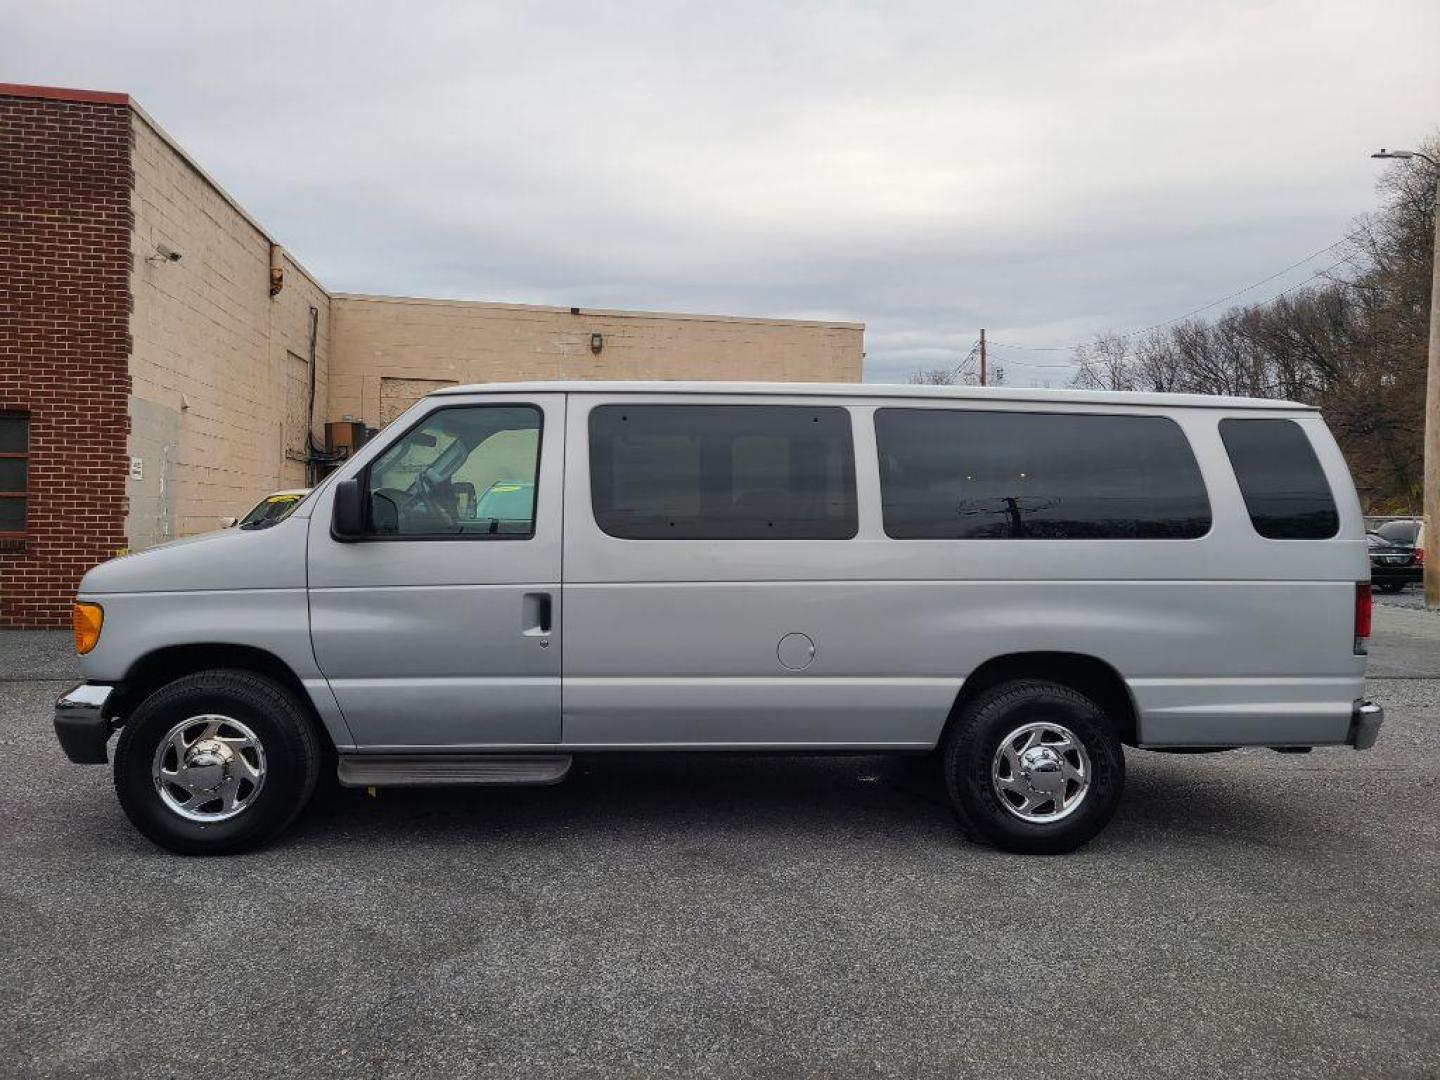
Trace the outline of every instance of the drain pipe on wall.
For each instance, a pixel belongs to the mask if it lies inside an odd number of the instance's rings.
[[[309,387],[306,425],[308,446],[307,483],[313,487],[320,479],[322,466],[334,464],[342,459],[341,455],[330,454],[323,443],[316,439],[314,433],[314,417],[318,375],[317,361],[319,309],[314,306],[309,306],[310,326],[308,354],[309,368]]]

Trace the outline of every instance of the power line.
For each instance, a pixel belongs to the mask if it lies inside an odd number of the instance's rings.
[[[1179,316],[1121,336],[1122,340],[1141,335],[1188,319],[1200,313],[1230,301],[1260,286],[1268,283],[1354,239],[1358,233],[1352,233],[1312,254],[1261,280],[1217,300]],[[1342,258],[1294,287],[1287,292],[1304,285],[1314,278],[1340,265],[1346,261]]]
[[[973,373],[973,364],[981,342],[977,339],[963,357],[945,372],[951,380]],[[915,374],[922,374],[918,370]],[[946,370],[944,369],[931,369],[935,370]]]
[[[1218,299],[1176,317],[1133,331],[1118,336],[1118,340],[1127,340],[1189,319],[1203,312],[1235,299],[1290,272],[1299,267],[1355,239],[1361,233],[1357,230],[1272,274]],[[1079,345],[1061,346],[1038,346],[990,342],[1000,347],[1027,351],[1058,352],[1073,352]],[[1310,283],[1314,278],[1330,271],[1348,260],[1341,259],[1322,270],[1317,272],[1297,285],[1270,298],[1275,299]]]
[[[1052,363],[1026,360],[1008,356],[1001,356],[1000,358],[1004,363],[1031,368],[1039,368],[1072,369],[1076,367],[1075,363],[1069,362]]]
[[[1300,282],[1270,296],[1264,300],[1258,302],[1257,307],[1272,303],[1280,298],[1307,287],[1319,278],[1347,262],[1347,258],[1342,258],[1317,271]],[[1050,363],[1016,358],[1012,356],[1000,356],[1004,363],[1029,369],[1060,369],[1075,370],[1080,366],[1073,362]],[[1127,349],[1125,355],[1128,360],[1133,354]],[[1041,351],[1041,347],[1029,347],[1031,351]],[[1058,347],[1042,347],[1047,351],[1054,349],[1058,351]],[[1135,336],[1134,334],[1123,335],[1122,340]],[[1003,348],[1022,348],[1019,346],[1003,346]],[[1273,280],[1278,274],[1267,280]]]
[[[1345,263],[1348,259],[1342,258],[1317,271],[1300,282],[1270,296],[1264,300],[1258,302],[1256,306],[1262,306],[1272,303],[1280,298],[1309,286],[1317,278],[1321,277]],[[1075,363],[1049,363],[1021,360],[1007,357],[1004,362],[1031,368],[1064,368],[1073,370],[1081,366]],[[1122,357],[1127,360],[1133,358],[1134,354],[1128,347]],[[1121,340],[1135,335],[1125,335]]]
[[[1293,286],[1279,292],[1260,302],[1258,306],[1262,306],[1307,286],[1311,284],[1315,278],[1321,277],[1340,266],[1346,263],[1348,259],[1342,258],[1322,269],[1313,273],[1310,277]]]

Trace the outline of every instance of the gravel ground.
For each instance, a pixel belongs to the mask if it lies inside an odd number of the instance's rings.
[[[257,854],[222,860],[179,859],[149,846],[122,818],[104,769],[68,765],[49,731],[50,698],[67,687],[61,635],[0,636],[0,1076],[489,1077],[709,1076],[978,1077],[1440,1077],[1440,679],[1440,624],[1425,614],[1383,608],[1372,651],[1389,719],[1377,749],[1282,756],[1266,751],[1183,757],[1131,752],[1128,793],[1111,828],[1079,854],[1050,860],[1005,855],[960,841],[936,780],[915,764],[875,758],[601,758],[585,762],[559,787],[506,791],[330,792],[280,844]]]
[[[1405,609],[1425,611],[1423,589],[1417,585],[1411,585],[1400,592],[1391,594],[1383,593],[1378,590],[1374,591],[1374,599],[1377,605]],[[1440,608],[1426,612],[1431,615],[1440,615]]]

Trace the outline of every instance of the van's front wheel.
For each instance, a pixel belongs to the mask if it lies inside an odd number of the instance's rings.
[[[967,704],[951,728],[945,748],[946,777],[951,800],[963,831],[971,837],[1010,851],[1054,855],[1076,849],[1093,837],[1112,818],[1124,785],[1124,752],[1113,725],[1099,704],[1067,686],[1042,680],[1016,680],[991,688]]]
[[[182,854],[228,854],[260,846],[288,825],[309,800],[318,778],[320,747],[314,728],[290,693],[279,684],[254,672],[229,669],[200,672],[180,679],[150,694],[126,720],[116,748],[114,780],[121,806],[134,825],[155,843]]]

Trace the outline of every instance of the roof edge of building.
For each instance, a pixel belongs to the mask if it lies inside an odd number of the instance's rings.
[[[120,105],[128,107],[136,118],[147,125],[163,143],[227,203],[230,207],[266,241],[280,248],[289,262],[318,289],[328,297],[331,293],[316,276],[296,258],[292,251],[264,226],[128,93],[0,82],[0,97],[20,97],[65,102]]]
[[[222,185],[161,125],[128,93],[9,83],[0,83],[0,97],[6,96],[127,106],[136,118],[147,125],[186,165],[209,186],[264,239],[280,248],[289,262],[330,300],[482,308],[497,310],[567,313],[604,317],[782,326],[818,327],[865,332],[864,322],[660,311],[584,308],[489,301],[332,292],[309,270]]]
[[[128,106],[134,104],[128,93],[90,90],[84,89],[0,82],[0,96],[21,97],[61,101]]]
[[[285,258],[306,278],[328,298],[332,295],[318,277],[296,258],[293,252],[262,224],[222,185],[159,123],[134,98],[126,98],[137,119],[144,123],[202,180],[209,186],[248,224],[265,240],[280,248]]]
[[[805,326],[864,331],[866,325],[862,322],[681,312],[592,308],[476,300],[335,292],[330,294],[332,300],[371,303],[477,308],[502,311],[522,311],[613,318],[664,319],[679,321],[712,322],[785,326]]]

